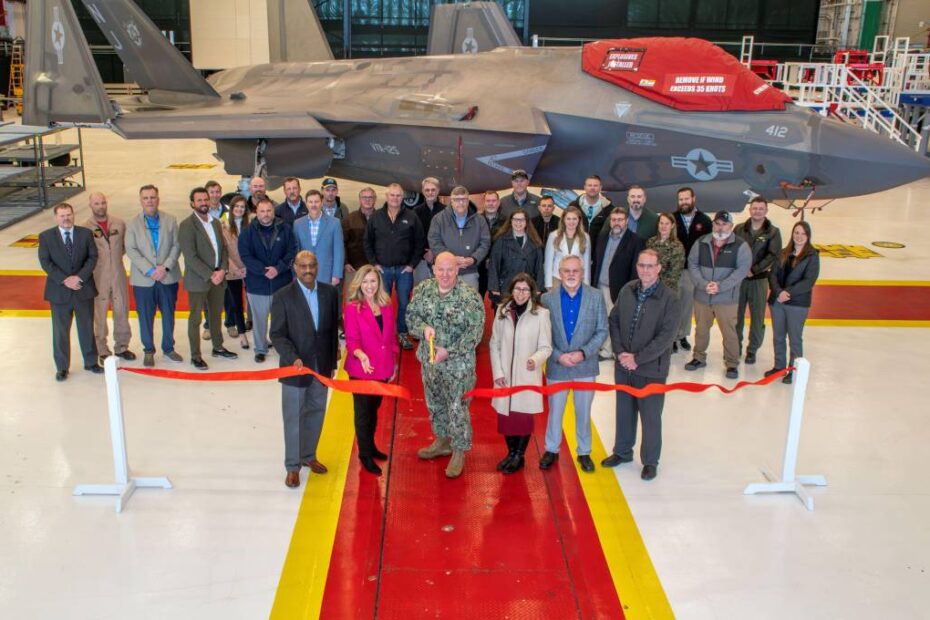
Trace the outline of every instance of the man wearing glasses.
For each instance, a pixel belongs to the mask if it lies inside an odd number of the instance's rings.
[[[615,357],[615,384],[643,388],[651,384],[664,384],[668,376],[672,343],[676,338],[679,319],[679,303],[677,295],[660,282],[658,277],[661,269],[657,252],[651,248],[639,253],[636,265],[638,279],[630,281],[621,289],[616,303],[608,318],[611,344]],[[616,420],[615,441],[612,454],[602,461],[602,467],[612,467],[632,461],[637,431],[637,413],[642,420],[643,432],[640,455],[643,466],[641,477],[644,481],[656,478],[661,448],[661,416],[664,405],[664,394],[659,394],[640,398],[618,391],[616,395]]]
[[[458,278],[478,291],[479,287],[478,265],[485,259],[490,249],[490,232],[486,219],[477,212],[477,208],[470,204],[468,189],[459,185],[451,191],[451,206],[433,218],[428,235],[428,242],[434,256],[438,256],[441,252],[449,252],[456,257],[458,268]]]

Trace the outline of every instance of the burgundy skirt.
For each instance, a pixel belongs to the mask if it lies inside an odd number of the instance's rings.
[[[510,412],[508,416],[502,415],[498,415],[498,419],[497,428],[498,432],[504,435],[512,435],[516,436],[527,435],[531,435],[533,430],[533,419],[536,414],[530,414],[518,412]]]

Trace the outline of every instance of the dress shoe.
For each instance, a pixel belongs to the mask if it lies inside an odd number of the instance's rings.
[[[684,366],[685,370],[693,371],[706,366],[706,363],[697,359],[693,359]]]
[[[645,465],[642,470],[641,477],[642,479],[647,481],[652,480],[657,476],[657,465]]]
[[[788,372],[782,379],[782,383],[785,384],[792,384],[793,381],[792,372]]]
[[[299,487],[300,483],[299,471],[288,471],[286,475],[285,481],[285,485],[290,488],[294,488]]]
[[[143,367],[154,367],[155,365],[154,357],[154,353],[144,352],[143,359]]]
[[[235,338],[239,335],[237,327],[233,326],[231,326],[227,328],[227,332],[230,338]]]
[[[373,458],[369,456],[359,457],[361,463],[363,468],[370,473],[380,476],[382,474],[382,470],[380,466],[376,464]]]
[[[221,357],[227,359],[237,359],[239,355],[224,348],[220,348],[218,349],[213,349],[211,353],[212,357]]]
[[[768,377],[784,370],[784,368],[782,368],[774,367],[770,369],[766,371],[765,372],[763,376]]]
[[[601,461],[601,466],[610,468],[615,467],[621,464],[626,463],[632,462],[632,457],[622,457],[616,454],[612,454]]]
[[[739,375],[737,368],[733,367],[726,368],[725,376],[729,379],[738,379]]]
[[[756,362],[756,354],[753,352],[747,352],[745,359],[745,363],[748,364],[755,364]]]
[[[437,438],[434,439],[433,443],[426,447],[418,450],[418,457],[421,459],[427,460],[436,458],[440,456],[452,455],[451,442],[450,438]]]
[[[136,360],[137,356],[131,351],[127,349],[127,350],[120,352],[116,353],[115,355],[120,358],[127,361],[132,361]]]
[[[464,468],[465,456],[464,450],[453,450],[451,459],[450,460],[445,471],[446,478],[456,478],[460,476]]]
[[[250,319],[245,322],[245,331],[247,332],[252,331],[253,327],[253,323]]]
[[[406,333],[403,333],[398,336],[399,343],[402,349],[407,350],[413,350],[414,346]]]
[[[55,377],[56,381],[61,382],[65,381],[67,379],[69,372],[68,370],[58,370],[56,373]]]
[[[207,370],[208,366],[202,358],[192,358],[191,363],[196,369],[201,370]]]
[[[590,456],[591,455],[580,455],[577,457],[577,461],[584,472],[590,473],[595,471],[595,466]]]
[[[496,466],[497,471],[504,471],[505,469],[511,462],[516,456],[515,451],[511,450],[507,454]]]
[[[183,362],[183,357],[176,352],[177,351],[172,350],[164,353],[164,357],[173,362],[179,363]]]
[[[104,374],[104,369],[101,365],[94,363],[96,364],[89,365],[84,367],[85,370],[95,374]]]
[[[266,358],[266,354],[264,353],[256,353],[254,356],[254,361],[257,363],[261,363],[265,362]]]
[[[376,448],[372,451],[372,457],[376,460],[388,460],[388,455]]]
[[[672,354],[674,354],[678,353],[679,349],[679,347],[677,341],[672,343]]]
[[[250,348],[250,344],[247,337],[243,334],[240,338],[240,347],[245,350],[247,350]]]
[[[679,341],[679,345],[681,349],[687,351],[691,350],[691,345],[688,340],[686,336],[685,338],[681,338]]]
[[[104,353],[106,354],[100,354],[98,357],[98,364],[103,365],[107,357],[108,357],[112,354],[109,353]]]
[[[546,451],[541,458],[539,462],[539,468],[543,470],[547,470],[551,468],[553,464],[557,461],[559,457],[558,453],[554,453]]]
[[[303,465],[309,468],[313,473],[320,474],[324,474],[328,472],[328,468],[319,461],[315,459],[311,459],[311,460],[304,462]]]
[[[211,333],[209,329],[203,329],[202,334],[202,339],[205,340],[211,340]]]

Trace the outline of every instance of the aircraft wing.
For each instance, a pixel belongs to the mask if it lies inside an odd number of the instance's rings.
[[[112,121],[113,128],[125,138],[139,139],[192,138],[219,140],[241,139],[312,138],[324,139],[333,137],[313,116],[305,112],[286,113],[266,111],[229,111],[213,107],[131,113]]]

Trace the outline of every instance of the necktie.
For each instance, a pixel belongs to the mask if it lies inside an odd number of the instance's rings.
[[[73,260],[73,243],[71,237],[71,231],[65,231],[65,247],[69,257],[69,261]]]

